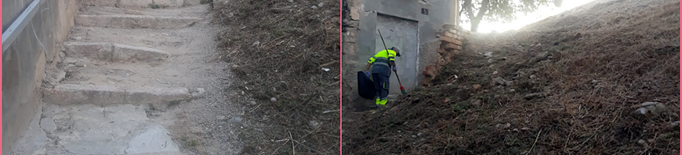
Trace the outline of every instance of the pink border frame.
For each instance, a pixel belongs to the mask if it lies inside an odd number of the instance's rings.
[[[340,122],[339,127],[340,133],[340,137],[339,142],[340,140],[340,154],[343,154],[342,148],[343,144],[343,139],[342,141],[343,133],[342,127],[343,111],[342,113],[343,105],[343,100],[342,96],[343,90],[342,88],[343,84],[342,78],[343,80],[343,61],[342,57],[343,49],[342,24],[342,14],[343,0],[339,0],[340,13],[339,18],[340,16],[339,24],[340,50],[339,56],[340,62],[340,72],[339,70],[340,80],[341,80],[339,84],[340,94],[339,93],[340,103],[340,110],[339,108],[340,114]],[[2,64],[0,64],[0,86],[2,83]],[[2,105],[2,94],[1,96],[2,90],[0,90],[0,105]],[[2,124],[2,110],[0,110],[0,124]],[[682,35],[682,27],[680,27],[680,35]],[[2,128],[0,128],[0,136],[2,136]],[[2,8],[0,8],[0,15],[2,15]],[[680,110],[681,110],[680,115],[682,115],[682,106]],[[2,145],[2,141],[0,139],[0,145]],[[680,83],[680,87],[682,88],[682,83]],[[682,90],[681,88],[680,93],[682,95]],[[680,12],[682,12],[682,8],[680,8]],[[680,21],[682,21],[682,17],[680,17]],[[2,59],[2,55],[0,55],[0,59]],[[681,55],[680,59],[682,62],[682,57]],[[682,64],[681,62],[680,66],[682,69]],[[680,144],[680,148],[682,148],[682,144]],[[682,126],[680,126],[681,131],[682,130]],[[682,139],[682,135],[680,135],[681,140]],[[2,148],[0,148],[0,153],[2,150]],[[682,40],[680,42],[682,45]],[[682,77],[680,79],[682,82]],[[0,6],[2,6],[1,2]],[[2,45],[0,42],[0,46]],[[682,97],[680,98],[682,101]]]
[[[2,65],[0,62],[0,85],[2,85]],[[2,111],[0,108],[0,127],[2,123]],[[2,90],[0,90],[0,105],[2,105]],[[2,137],[2,133],[5,133],[2,130],[1,126],[0,129],[0,137]],[[0,8],[0,17],[2,14],[2,8]],[[2,140],[0,140],[0,145],[2,145]],[[0,55],[0,59],[5,60],[3,59],[2,59],[2,55]],[[0,148],[0,152],[2,152],[2,148]],[[0,1],[0,6],[2,6],[2,4]],[[2,46],[2,44],[0,41],[0,46]],[[2,19],[1,16],[0,19]]]
[[[339,58],[340,60],[340,72],[339,70],[340,79],[344,79],[342,77],[342,63],[343,65],[342,56],[342,51],[343,47],[342,40],[342,35],[341,27],[342,29],[342,24],[341,20],[339,20],[339,26],[340,48]],[[341,90],[339,95],[340,101],[341,99],[340,106],[340,116],[341,114],[340,121],[340,129],[339,127],[340,133],[340,137],[342,137],[342,106],[343,108],[342,99],[342,80],[341,80],[339,89]],[[339,19],[343,19],[342,18],[342,0],[339,0],[339,6],[340,12]],[[0,64],[0,85],[2,85],[2,64]],[[342,155],[342,138],[339,139],[340,143],[340,152]],[[2,105],[2,90],[0,90],[0,105]],[[2,110],[0,110],[0,124],[2,124]],[[2,137],[2,128],[0,128],[0,137]],[[2,8],[0,8],[0,15],[2,15]],[[2,141],[0,139],[0,145],[2,145]],[[2,148],[0,146],[0,152],[2,152]],[[0,55],[0,59],[2,59],[2,55]],[[2,6],[2,4],[0,1],[0,6]],[[1,47],[2,43],[0,43]]]
[[[682,148],[682,143],[680,143],[680,147],[678,149],[678,151],[680,151],[680,154],[682,155],[682,150],[680,150],[679,149]],[[680,56],[680,68],[682,68],[682,56]],[[682,100],[682,89],[680,89],[680,95],[681,93],[680,100]],[[682,35],[682,27],[680,27],[680,35]],[[680,107],[680,115],[682,115],[682,107]],[[682,24],[682,16],[680,16],[680,20]],[[680,83],[680,88],[682,88],[682,83]],[[680,139],[682,139],[682,134],[680,134]],[[682,12],[682,8],[680,8],[680,12]],[[680,44],[682,44],[682,40],[680,40]],[[682,81],[682,77],[680,77],[680,81]],[[680,130],[682,130],[682,126],[680,126]],[[682,0],[680,1],[681,3],[682,1]],[[682,52],[682,50],[679,51]],[[678,103],[679,105],[679,102]]]
[[[343,112],[342,113],[343,105],[343,96],[342,98],[343,91],[342,86],[343,88],[343,60],[342,56],[343,50],[342,24],[343,18],[343,11],[342,13],[343,5],[343,0],[339,0],[339,12],[340,10],[339,18],[340,16],[339,24],[340,50],[339,56],[340,64],[340,71],[339,69],[340,81],[339,86],[340,92],[339,96],[340,100],[340,108],[339,106],[340,117],[339,128],[340,132],[339,141],[340,141],[339,145],[340,145],[339,150],[341,155],[343,154],[342,148],[343,146],[343,142],[342,138],[343,132],[342,126]],[[681,93],[682,95],[682,90]]]

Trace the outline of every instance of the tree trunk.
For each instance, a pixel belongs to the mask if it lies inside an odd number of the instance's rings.
[[[477,32],[477,30],[481,20],[479,19],[472,19],[470,20],[471,22],[471,26],[470,30],[473,32]]]
[[[471,8],[471,1],[473,0],[463,0],[463,2],[461,6],[459,7],[461,7],[461,11],[459,11],[458,17],[462,17],[461,16],[464,11],[468,11],[466,12],[470,14],[472,13]]]
[[[473,16],[471,9],[467,9],[470,15],[471,26],[471,31],[473,32],[477,32],[478,27],[486,12],[488,11],[489,7],[489,0],[482,0],[480,9],[479,10],[479,11],[475,17],[471,17],[472,16]]]

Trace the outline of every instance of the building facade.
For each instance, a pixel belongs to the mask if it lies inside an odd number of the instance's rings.
[[[356,73],[365,69],[366,61],[377,52],[383,50],[384,46],[378,32],[380,30],[387,47],[398,46],[401,50],[401,57],[396,59],[396,65],[398,69],[398,75],[403,85],[408,91],[420,87],[428,76],[424,76],[429,65],[438,65],[442,54],[439,50],[443,45],[443,32],[460,30],[456,24],[458,20],[458,13],[460,9],[458,0],[348,0],[343,3],[343,47],[344,101],[358,102]],[[400,93],[397,79],[392,74],[389,98],[394,98]],[[447,46],[461,49],[461,42],[455,46]],[[461,40],[454,36],[448,40]]]

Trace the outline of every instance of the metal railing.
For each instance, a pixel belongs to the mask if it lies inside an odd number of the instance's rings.
[[[9,46],[13,43],[18,36],[32,19],[38,10],[37,8],[41,0],[34,0],[31,4],[29,4],[25,10],[18,16],[16,20],[14,20],[10,26],[2,33],[2,52],[4,53]]]

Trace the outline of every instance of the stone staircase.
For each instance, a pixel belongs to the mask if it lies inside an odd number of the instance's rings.
[[[182,154],[180,142],[174,141],[166,125],[150,117],[150,110],[167,108],[176,104],[198,97],[205,91],[201,88],[191,88],[197,85],[196,65],[182,65],[198,61],[202,58],[196,56],[203,41],[214,39],[197,32],[206,30],[200,26],[208,26],[207,12],[209,6],[200,4],[201,0],[83,0],[67,42],[62,43],[63,51],[57,59],[61,61],[56,67],[47,69],[48,73],[43,86],[43,109],[33,120],[26,134],[19,142],[13,152],[20,154],[125,154],[152,155],[169,155]]]

